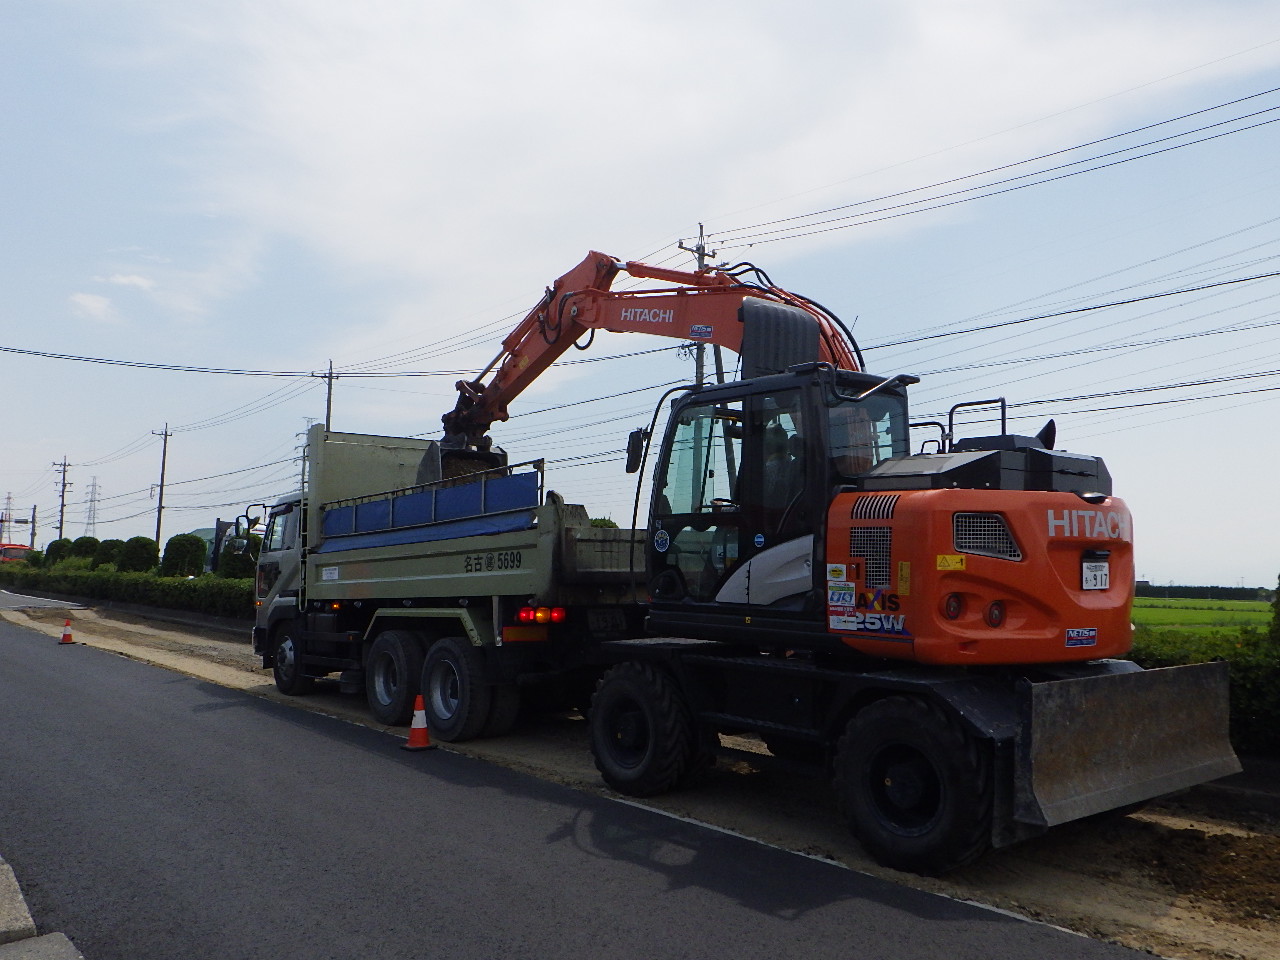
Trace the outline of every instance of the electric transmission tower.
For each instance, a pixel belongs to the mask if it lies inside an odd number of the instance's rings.
[[[88,537],[96,537],[96,514],[98,497],[100,490],[96,475],[90,481],[87,492],[88,499],[86,513],[84,535]]]

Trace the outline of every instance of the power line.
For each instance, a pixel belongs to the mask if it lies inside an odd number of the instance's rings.
[[[1243,283],[1279,277],[1280,271],[1277,271],[1173,290],[1143,296],[1074,308],[959,330],[947,331],[896,341],[864,346],[863,351],[901,346],[949,337],[987,331],[1031,322],[1106,309]]]
[[[718,231],[713,234],[721,245],[746,246],[801,238],[876,223],[1025,189],[1151,157],[1245,132],[1280,121],[1275,118],[1144,153],[1024,183],[1016,182],[1140,149],[1277,110],[1278,106],[1203,127],[1066,164],[934,196],[876,208],[827,220],[732,236],[733,231]],[[847,209],[930,189],[926,186],[834,209]],[[983,175],[979,173],[934,185],[941,186]],[[807,219],[823,215],[826,211],[817,211],[794,219]],[[1002,184],[1014,184],[992,190]]]
[[[1142,132],[1262,97],[1280,91],[1280,86],[1256,93],[1115,134],[1018,161],[1000,165],[970,174],[880,196],[872,199],[834,206],[807,213],[714,232],[714,236],[725,238],[725,242],[739,242],[732,235],[811,218],[926,191],[1007,170],[1096,146]],[[1280,108],[1272,107],[1265,110],[1173,135],[1173,137],[1183,136]],[[1163,138],[1144,144],[1140,144],[1125,150],[1136,149],[1171,138]],[[1086,159],[1075,163],[1091,162]],[[1034,173],[1025,176],[1039,175]]]

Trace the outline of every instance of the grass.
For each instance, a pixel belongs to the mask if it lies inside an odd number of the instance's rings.
[[[1136,598],[1131,619],[1135,624],[1158,632],[1173,631],[1191,631],[1206,635],[1227,632],[1235,632],[1244,627],[1251,627],[1265,632],[1271,619],[1272,611],[1271,604],[1261,601],[1200,600],[1154,598]]]

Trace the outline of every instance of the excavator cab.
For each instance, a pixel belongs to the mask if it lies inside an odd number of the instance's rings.
[[[702,630],[718,625],[740,637],[744,615],[761,624],[785,619],[788,629],[823,629],[823,585],[817,577],[825,547],[822,531],[828,505],[837,485],[890,457],[905,455],[908,433],[906,399],[899,385],[883,390],[883,378],[806,363],[786,373],[702,389],[675,402],[655,473],[647,548],[652,625],[697,622]]]

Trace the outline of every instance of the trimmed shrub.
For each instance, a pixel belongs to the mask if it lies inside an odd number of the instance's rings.
[[[1279,583],[1272,603],[1273,613],[1270,627],[1269,636],[1271,643],[1280,648],[1280,585]]]
[[[194,578],[161,578],[148,573],[129,573],[68,569],[37,570],[24,563],[0,564],[0,584],[20,590],[26,589],[98,600],[107,600],[250,620],[254,613],[253,580],[234,580],[205,576]]]
[[[45,555],[46,561],[48,565],[53,565],[70,555],[72,545],[72,541],[67,538],[61,538],[51,542],[46,546]]]
[[[146,572],[154,571],[158,563],[158,547],[154,539],[141,536],[131,538],[125,542],[116,561],[117,568],[121,573]]]
[[[71,545],[70,556],[92,559],[95,554],[100,542],[96,537],[88,536],[83,536],[74,540]]]
[[[124,545],[124,541],[119,539],[108,539],[100,542],[92,560],[92,568],[96,569],[104,564],[115,564]]]
[[[45,555],[43,551],[33,550],[26,555],[25,562],[34,568],[39,568],[44,565]]]
[[[159,572],[161,577],[198,576],[204,571],[204,563],[208,548],[204,539],[194,534],[187,533],[172,536],[166,544]]]

